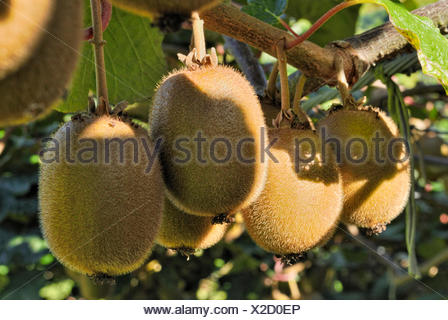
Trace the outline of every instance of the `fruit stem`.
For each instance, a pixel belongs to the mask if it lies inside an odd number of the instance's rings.
[[[337,89],[339,90],[344,108],[351,109],[356,109],[357,105],[357,104],[350,92],[349,86],[345,73],[343,57],[337,56],[335,60],[336,67],[337,73]]]
[[[278,70],[280,75],[281,91],[281,111],[274,121],[274,125],[279,128],[284,116],[289,120],[291,119],[290,100],[289,84],[288,80],[287,67],[287,60],[285,48],[285,38],[277,43],[276,48],[278,66]]]
[[[94,47],[94,51],[96,71],[96,82],[98,102],[98,106],[97,113],[100,115],[110,114],[110,109],[108,95],[106,72],[104,52],[104,48],[105,42],[103,38],[102,11],[100,0],[90,0],[93,25],[93,37],[90,41]]]
[[[276,61],[270,74],[266,91],[267,96],[274,101],[275,101],[277,88],[276,85],[277,80],[279,71],[278,66],[278,61]]]
[[[301,74],[301,75],[297,84],[294,98],[293,103],[293,109],[294,113],[297,117],[299,123],[299,127],[303,128],[309,126],[310,129],[314,131],[315,129],[314,123],[313,123],[311,119],[308,115],[302,108],[300,103],[303,95],[304,88],[307,78],[304,74]]]
[[[326,13],[311,26],[309,30],[308,30],[302,35],[286,44],[285,48],[288,50],[300,44],[306,40],[311,36],[325,23],[332,17],[339,12],[346,8],[359,4],[363,2],[362,0],[354,0],[350,1],[345,1],[337,5],[331,9]]]
[[[290,108],[290,97],[288,77],[287,70],[287,59],[285,49],[284,51],[285,40],[281,40],[277,45],[276,51],[277,49],[278,68],[280,76],[281,90],[281,101],[282,111],[288,111]]]
[[[197,12],[193,12],[192,15],[193,34],[193,38],[194,48],[196,48],[198,56],[199,61],[202,61],[206,55],[206,44],[204,32],[204,21],[200,19],[199,15]]]

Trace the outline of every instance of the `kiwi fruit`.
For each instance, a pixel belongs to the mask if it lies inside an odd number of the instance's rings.
[[[192,12],[196,11],[200,12],[210,8],[217,4],[222,0],[112,0],[113,4],[121,8],[137,14],[150,17],[158,27],[165,31],[175,31],[180,27],[181,23],[190,17]]]
[[[267,172],[267,162],[262,160],[263,145],[267,146],[267,135],[263,133],[265,125],[261,107],[254,90],[246,79],[238,72],[231,68],[223,66],[203,66],[196,70],[182,69],[171,74],[162,80],[155,94],[150,121],[151,136],[153,140],[163,139],[160,155],[168,197],[177,207],[186,213],[203,216],[215,216],[223,214],[232,214],[247,206],[258,197],[263,187]]]
[[[441,158],[448,158],[448,144],[439,136],[435,133],[427,133],[418,139],[415,144],[416,149],[424,156],[431,156]],[[436,180],[442,176],[448,173],[448,167],[444,166],[437,165],[425,164],[425,173],[427,178],[431,180]],[[416,169],[420,171],[420,168],[417,164]]]
[[[166,198],[165,201],[161,228],[157,237],[156,242],[164,247],[183,251],[193,251],[197,249],[206,249],[214,245],[222,239],[228,228],[228,225],[224,224],[212,224],[212,217],[203,217],[186,214],[180,210],[175,206]]]
[[[58,98],[62,97],[76,65],[79,55],[79,49],[82,42],[83,26],[83,0],[64,1],[50,0],[8,0],[6,3],[2,2],[0,20],[0,95],[2,99],[0,107],[2,114],[0,121],[0,126],[9,126],[21,124],[34,120],[39,116],[45,114]]]
[[[42,164],[40,173],[39,190],[41,228],[51,251],[60,262],[70,269],[99,279],[103,276],[115,276],[131,272],[140,266],[149,255],[160,227],[163,209],[164,189],[160,166],[158,160],[154,160],[152,167],[148,167],[148,160],[143,149],[153,149],[152,144],[145,130],[121,118],[112,116],[78,115],[59,129],[48,143],[47,152],[41,153]]]
[[[269,129],[269,139],[273,145],[270,150],[273,156],[269,160],[268,175],[266,183],[262,193],[252,205],[242,211],[247,231],[256,244],[267,251],[290,258],[304,253],[314,247],[322,245],[331,237],[338,223],[342,209],[343,201],[342,183],[336,162],[330,149],[324,155],[321,151],[320,139],[316,133],[311,130],[301,130],[285,128]]]
[[[336,153],[340,154],[340,167],[344,190],[344,207],[341,220],[370,230],[374,233],[382,232],[388,224],[402,212],[408,201],[411,180],[410,163],[406,153],[406,146],[400,135],[399,130],[393,120],[380,110],[369,106],[361,106],[352,109],[335,106],[327,117],[320,122],[319,127],[320,132],[325,129],[325,138],[339,141],[341,149]]]

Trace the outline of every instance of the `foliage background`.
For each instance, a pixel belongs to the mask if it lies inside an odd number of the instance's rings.
[[[37,187],[41,139],[49,136],[64,122],[70,120],[71,115],[56,111],[46,118],[28,125],[0,131],[0,299],[70,299],[106,297],[113,299],[398,299],[438,299],[448,296],[448,166],[426,167],[423,171],[430,173],[425,177],[420,169],[417,173],[416,200],[419,216],[417,230],[417,256],[423,271],[421,282],[406,276],[407,258],[404,214],[395,220],[382,235],[369,238],[354,227],[342,226],[331,241],[323,247],[312,250],[304,261],[285,269],[278,266],[271,255],[258,248],[246,234],[240,219],[230,230],[223,241],[211,249],[199,252],[188,261],[183,257],[157,246],[145,265],[134,273],[118,278],[115,285],[96,286],[87,278],[65,270],[50,253],[39,229]],[[138,119],[146,122],[149,102],[156,83],[166,72],[179,66],[175,53],[187,51],[190,35],[187,30],[165,36],[151,26],[148,20],[115,10],[111,25],[105,35],[108,42],[106,51],[111,101],[115,103],[125,99],[133,103],[131,114]],[[420,90],[406,98],[416,139],[429,130],[448,143],[448,99],[441,91]],[[358,33],[385,22],[387,17],[383,9],[370,5],[351,8],[333,19],[326,27],[311,39],[321,45]],[[92,53],[90,45],[86,44],[72,87],[65,100],[56,105],[58,111],[73,112],[85,109],[87,95],[95,85]],[[302,32],[323,13],[339,1],[329,0],[322,1],[290,0],[288,8],[285,1],[277,1],[281,9],[279,13],[297,32]],[[402,90],[436,86],[435,81],[417,72],[411,75],[397,75],[393,78],[401,85]],[[385,89],[376,81],[371,87],[362,89],[370,101],[382,105]],[[208,45],[217,47],[219,53],[224,53],[222,36],[207,32]],[[253,6],[262,4],[268,8],[270,1],[241,2],[247,12],[257,12]],[[255,51],[267,73],[271,66],[273,58]],[[433,1],[407,0],[403,2],[410,10]],[[238,67],[230,53],[219,56],[221,61]],[[425,154],[433,152],[439,157],[448,161],[448,153],[424,150]],[[312,109],[313,118],[322,117],[321,113]],[[329,101],[319,106],[324,109],[331,105]],[[444,144],[440,150],[448,150],[448,144]],[[86,25],[91,24],[87,13]]]

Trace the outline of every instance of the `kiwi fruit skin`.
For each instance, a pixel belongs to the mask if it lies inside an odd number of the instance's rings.
[[[219,3],[222,0],[112,0],[113,4],[119,7],[133,12],[137,14],[148,16],[154,18],[163,15],[177,15],[189,17],[192,11],[202,11],[210,8]]]
[[[242,211],[247,231],[256,244],[265,250],[280,255],[301,254],[317,246],[325,244],[331,237],[338,223],[342,209],[343,201],[342,183],[337,165],[331,151],[325,153],[325,160],[320,150],[321,146],[319,137],[311,130],[282,129],[269,129],[270,142],[277,140],[270,151],[276,159],[269,159],[268,177],[263,191],[257,200],[249,207]],[[303,163],[297,168],[295,141],[302,141],[302,139],[311,139],[316,147],[316,154],[313,162],[307,164]],[[304,142],[299,145],[302,159],[308,159],[311,151],[309,143]]]
[[[4,18],[0,18],[0,47],[4,50],[0,50],[0,95],[2,99],[0,106],[2,113],[0,120],[0,127],[17,125],[29,122],[47,113],[57,100],[64,95],[65,89],[71,78],[79,57],[79,50],[82,43],[83,27],[83,0],[62,1],[50,0],[38,0],[34,1],[18,0],[10,0],[11,6]]]
[[[220,241],[225,234],[228,228],[228,224],[212,224],[212,218],[190,215],[180,210],[167,199],[166,197],[164,206],[164,210],[161,227],[156,240],[159,245],[172,249],[184,248],[189,249],[206,249],[211,247]]]
[[[78,120],[72,120],[60,128],[53,137],[58,141],[61,161],[49,163],[43,161],[40,172],[39,191],[41,228],[51,251],[62,264],[75,271],[92,276],[102,275],[115,276],[131,272],[139,267],[149,255],[160,227],[163,209],[164,190],[160,165],[157,158],[150,171],[146,171],[148,162],[144,155],[142,138],[150,149],[152,144],[146,131],[114,117],[106,116],[87,116]],[[120,161],[118,143],[110,143],[110,164],[103,161],[105,154],[105,139],[125,139],[132,138],[138,141],[139,155],[138,162],[134,163],[134,155],[131,144],[125,145],[124,162]],[[77,155],[81,149],[91,147],[92,143],[87,143],[80,139],[92,139],[97,142],[98,159],[96,163],[81,163]],[[88,152],[83,155],[83,159],[89,159],[92,154]],[[74,162],[70,163],[66,160],[69,155]],[[67,129],[71,131],[67,138]]]
[[[221,214],[232,214],[247,206],[257,198],[263,187],[267,173],[267,161],[262,161],[262,145],[268,146],[267,134],[261,134],[265,126],[263,114],[257,96],[249,83],[240,73],[229,67],[219,66],[215,67],[203,67],[194,71],[183,69],[173,73],[162,80],[154,96],[150,125],[152,140],[163,139],[160,155],[168,197],[177,207],[186,213],[203,216],[215,216]],[[211,156],[210,151],[213,140],[224,138],[231,146],[231,157],[224,163],[219,163],[215,160],[226,160],[229,154],[229,146],[223,143],[215,144],[215,156]],[[185,163],[179,163],[186,155],[180,152],[176,145],[182,139],[188,139],[180,145],[191,151],[191,159]],[[194,140],[199,134],[207,140],[199,151],[198,144]],[[240,158],[236,150],[239,142],[252,140],[242,145]],[[201,160],[197,155],[201,151]]]
[[[55,8],[56,0],[38,0],[34,1],[22,0],[10,0],[5,2],[0,2],[0,36],[0,49],[0,79],[4,78],[7,74],[13,72],[26,60],[31,56],[37,45],[41,41],[45,34],[40,28],[47,25],[51,18]]]
[[[368,106],[363,106],[355,110],[341,109],[330,113],[328,117],[319,122],[319,130],[325,127],[327,138],[336,138],[341,142],[342,152],[340,167],[344,190],[344,207],[341,219],[344,223],[354,224],[360,227],[374,230],[379,227],[387,225],[403,211],[408,201],[411,183],[410,160],[400,163],[393,163],[388,157],[388,144],[392,139],[400,138],[399,129],[392,119],[379,109]],[[346,159],[345,152],[347,141],[353,138],[359,138],[366,142],[368,153],[367,159],[360,164],[355,163]],[[374,160],[375,154],[373,138],[375,138],[377,132],[384,140],[379,146],[378,150],[380,159],[384,161],[383,165]],[[405,146],[401,143],[394,146],[393,153],[397,159],[403,159],[406,151]],[[353,145],[351,158],[362,157],[362,150],[358,148],[359,144]]]

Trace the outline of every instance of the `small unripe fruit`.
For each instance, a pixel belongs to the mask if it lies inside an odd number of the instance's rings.
[[[252,87],[240,73],[228,67],[203,67],[193,71],[183,69],[166,77],[159,86],[154,98],[150,126],[153,140],[164,139],[160,154],[168,197],[177,207],[190,214],[206,216],[215,216],[221,214],[232,214],[247,206],[256,199],[263,187],[267,171],[267,161],[261,161],[263,146],[267,146],[267,136],[263,132],[265,125],[259,101]]]
[[[103,275],[114,276],[131,272],[140,266],[150,253],[160,226],[163,208],[164,190],[160,166],[156,158],[150,168],[149,161],[145,156],[145,149],[153,149],[152,144],[145,130],[115,117],[107,116],[92,116],[77,117],[60,128],[47,145],[47,151],[43,153],[39,189],[41,227],[50,249],[59,261],[67,267],[82,274],[98,276]]]
[[[0,126],[7,126],[16,125],[31,121],[48,112],[50,107],[64,94],[66,86],[70,80],[79,56],[79,49],[82,42],[83,0],[62,1],[52,0],[10,0],[2,4],[0,19],[0,91],[1,101],[0,108],[2,115],[0,119]]]
[[[165,201],[164,210],[161,227],[156,240],[157,243],[167,248],[185,250],[206,249],[216,244],[222,239],[228,228],[228,225],[224,224],[212,224],[212,218],[190,215],[180,210],[167,199]]]
[[[421,153],[422,156],[431,156],[441,158],[448,158],[448,145],[442,138],[438,136],[434,133],[428,133],[418,139],[415,144],[415,149],[419,151],[415,153],[418,155]],[[447,166],[428,164],[425,163],[424,170],[425,168],[426,177],[431,180],[436,180],[442,176],[448,173],[448,168]],[[420,167],[417,163],[416,169],[420,171]]]
[[[354,224],[360,227],[371,229],[375,232],[381,232],[385,227],[389,223],[402,212],[407,203],[409,195],[411,178],[409,157],[406,152],[406,146],[400,135],[399,131],[393,120],[380,110],[372,107],[360,107],[354,110],[344,109],[331,112],[329,116],[319,123],[320,130],[324,129],[328,138],[337,139],[341,145],[341,162],[340,167],[344,188],[344,206],[342,218],[344,222]]]
[[[322,245],[329,239],[337,225],[342,209],[342,184],[336,162],[329,149],[323,156],[319,137],[310,130],[286,129],[269,129],[270,142],[274,144],[270,150],[273,156],[269,161],[268,177],[263,191],[257,200],[248,208],[242,211],[247,230],[252,239],[262,248],[270,252],[281,255],[300,254],[318,245]]]

